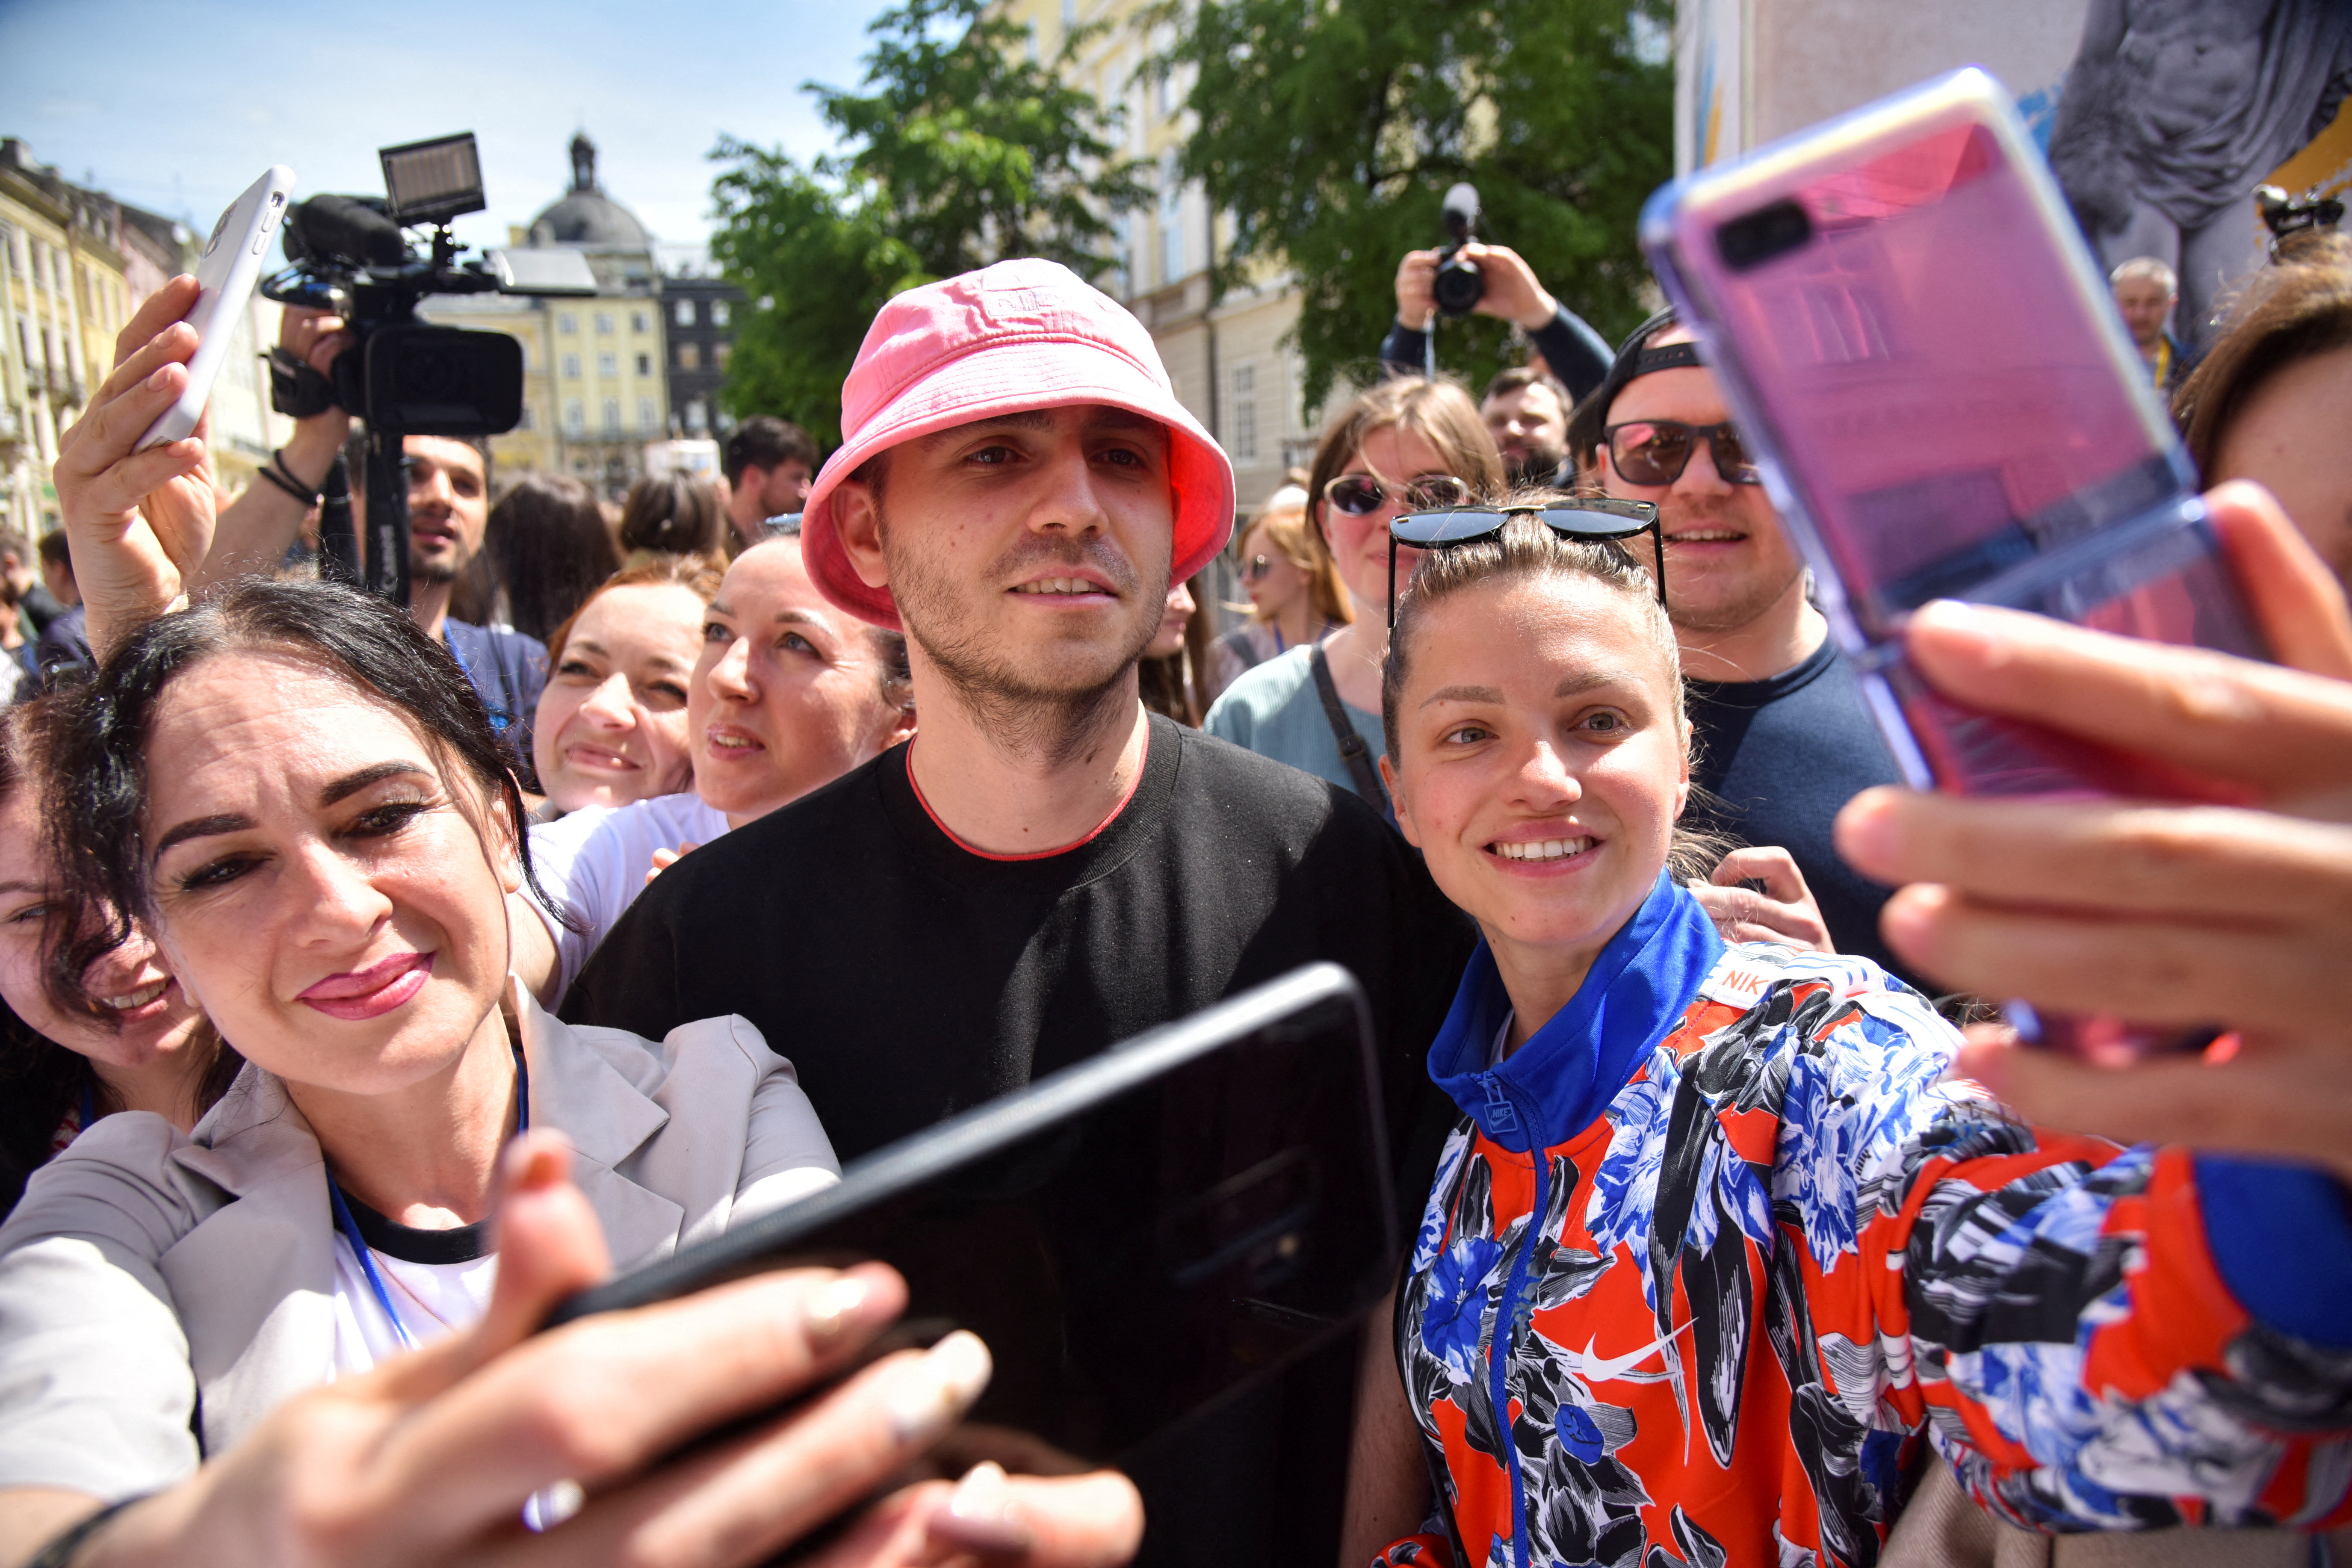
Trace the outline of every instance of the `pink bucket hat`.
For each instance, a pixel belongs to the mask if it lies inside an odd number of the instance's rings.
[[[1176,398],[1150,336],[1128,310],[1057,263],[1033,258],[1010,260],[900,293],[880,309],[844,385],[844,444],[824,464],[804,504],[802,536],[804,564],[826,599],[869,623],[898,630],[899,619],[888,590],[870,587],[858,577],[842,546],[833,502],[838,485],[877,452],[913,438],[1003,414],[1073,405],[1105,405],[1141,415],[1167,427],[1174,516],[1171,582],[1197,574],[1225,545],[1233,526],[1236,494],[1231,464],[1218,445]]]

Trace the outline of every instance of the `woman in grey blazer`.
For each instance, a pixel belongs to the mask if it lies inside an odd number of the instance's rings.
[[[485,1226],[501,1145],[525,1127],[560,1130],[616,1265],[635,1267],[838,1179],[832,1150],[789,1065],[740,1017],[690,1023],[660,1042],[558,1024],[508,978],[508,894],[530,879],[521,800],[465,677],[390,605],[328,584],[251,583],[132,635],[60,729],[49,785],[68,906],[122,912],[55,944],[47,981],[60,1006],[102,1016],[109,1005],[79,980],[141,920],[171,958],[174,973],[248,1065],[191,1133],[152,1113],[106,1117],[35,1177],[0,1239],[0,1519],[14,1489],[47,1489],[110,1502],[172,1486],[237,1442],[291,1394],[472,1324],[488,1306],[497,1259]]]

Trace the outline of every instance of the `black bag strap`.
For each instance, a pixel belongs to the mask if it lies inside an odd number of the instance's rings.
[[[1353,727],[1339,693],[1322,644],[1318,641],[1310,650],[1310,669],[1341,758],[1347,765],[1358,794],[1368,802],[1386,812],[1390,809],[1387,793],[1371,761],[1368,744]]]

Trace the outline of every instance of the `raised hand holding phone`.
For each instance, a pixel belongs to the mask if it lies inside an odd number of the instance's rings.
[[[1642,241],[1681,313],[1698,333],[1773,501],[1815,576],[1821,605],[1909,783],[1971,795],[2243,800],[2237,785],[2044,723],[2035,707],[1988,711],[1939,687],[1909,654],[1908,618],[1939,598],[2004,606],[2145,639],[2267,658],[2195,484],[2193,468],[2152,392],[2062,197],[2006,92],[1980,69],[1941,78],[1666,188],[1644,209]],[[2070,1049],[2113,1053],[2204,1043],[2212,1029],[2140,1030],[2131,1015],[2083,1019],[2021,1005],[2012,1012],[2022,1032]]]
[[[292,172],[281,164],[269,168],[222,213],[212,232],[195,276],[201,294],[185,314],[198,339],[185,385],[139,439],[139,449],[185,437],[195,431],[231,338],[230,324],[248,302],[259,277],[263,258],[287,207],[295,181]]]
[[[204,419],[182,438],[142,447],[137,444],[160,414],[175,405],[189,384],[188,361],[198,351],[197,332],[183,319],[200,297],[196,279],[182,275],[149,297],[118,336],[116,363],[77,422],[61,435],[52,473],[93,648],[102,658],[122,634],[163,612],[185,589],[212,544],[217,499]]]

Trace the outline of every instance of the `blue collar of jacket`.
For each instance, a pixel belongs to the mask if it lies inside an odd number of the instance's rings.
[[[1484,941],[1475,951],[1429,1058],[1430,1076],[1496,1144],[1517,1153],[1565,1142],[1591,1124],[1678,1023],[1726,948],[1711,921],[1689,892],[1663,872],[1641,908],[1602,949],[1572,1000],[1498,1067],[1488,1068],[1491,1047],[1512,1005]],[[1524,1118],[1536,1119],[1532,1144]]]

